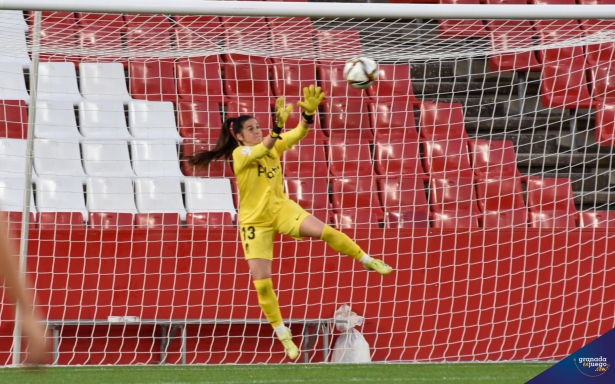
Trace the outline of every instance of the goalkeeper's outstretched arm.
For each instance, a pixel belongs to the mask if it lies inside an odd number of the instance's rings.
[[[307,136],[309,128],[314,122],[315,112],[325,96],[320,87],[316,87],[311,85],[303,89],[304,93],[304,100],[297,103],[298,106],[303,109],[300,121],[297,127],[290,131],[283,133],[281,131],[292,110],[292,105],[284,106],[284,99],[279,97],[276,101],[276,124],[270,136],[281,139],[281,143],[276,143],[278,149],[285,150],[289,149],[300,140]]]

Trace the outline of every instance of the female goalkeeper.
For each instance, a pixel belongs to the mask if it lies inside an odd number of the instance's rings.
[[[264,138],[257,119],[246,115],[228,119],[224,122],[216,146],[213,150],[198,152],[189,159],[190,164],[199,167],[206,167],[212,160],[220,158],[232,159],[239,190],[240,202],[239,215],[240,231],[245,257],[249,265],[259,304],[268,321],[271,323],[289,358],[295,360],[299,354],[297,346],[293,343],[290,331],[284,324],[271,278],[271,267],[273,256],[273,240],[275,232],[287,235],[297,239],[309,237],[322,239],[336,251],[347,255],[361,262],[367,270],[374,270],[383,275],[389,274],[393,269],[380,260],[372,258],[345,234],[332,228],[308,213],[295,202],[290,200],[283,190],[282,171],[280,160],[281,154],[307,135],[309,126],[313,124],[314,114],[325,96],[321,89],[311,86],[304,88],[304,100],[296,104],[303,109],[301,123],[294,129],[285,133],[280,133],[292,110],[292,105],[284,106],[284,98],[279,98],[276,102],[276,123],[269,136]]]

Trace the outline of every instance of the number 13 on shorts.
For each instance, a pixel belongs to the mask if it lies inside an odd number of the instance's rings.
[[[248,226],[244,226],[240,228],[240,232],[244,253],[246,259],[255,259],[255,258],[271,260],[273,259],[273,240],[274,232],[273,228]]]

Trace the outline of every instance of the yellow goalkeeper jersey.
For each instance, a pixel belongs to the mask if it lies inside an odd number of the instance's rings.
[[[283,189],[282,170],[280,160],[282,153],[291,148],[298,141],[307,135],[309,130],[300,126],[281,135],[282,139],[277,141],[272,149],[268,149],[261,143],[252,147],[246,146],[241,146],[235,149],[232,155],[234,172],[236,176],[239,193],[239,224],[244,225],[266,226],[271,223],[274,215],[288,198]]]

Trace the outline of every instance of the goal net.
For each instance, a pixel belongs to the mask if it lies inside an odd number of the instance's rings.
[[[559,360],[615,326],[615,277],[611,175],[615,129],[615,20],[461,20],[249,17],[43,12],[37,37],[34,11],[0,11],[0,204],[14,240],[27,240],[26,273],[53,338],[54,364],[263,363],[287,362],[271,327],[262,316],[241,247],[237,187],[231,163],[218,160],[205,170],[189,167],[185,157],[216,145],[224,118],[247,114],[255,117],[265,132],[272,127],[275,98],[297,105],[304,86],[316,83],[328,94],[307,137],[282,156],[284,187],[288,196],[322,221],[348,234],[368,253],[395,267],[386,278],[364,270],[360,264],[329,249],[323,241],[275,236],[273,279],[283,315],[302,351],[300,362],[330,361],[333,350],[339,350],[336,310],[346,303],[364,320],[356,329],[368,340],[372,361],[462,361]],[[379,80],[365,92],[349,87],[341,75],[345,60],[360,56],[371,57],[379,63]],[[0,310],[0,364],[12,364],[15,351],[11,301],[3,295]],[[296,105],[286,129],[294,128],[300,119]],[[30,153],[33,166],[30,177],[25,162]],[[28,220],[27,234],[20,231],[23,218]],[[38,77],[31,76],[38,56]]]

